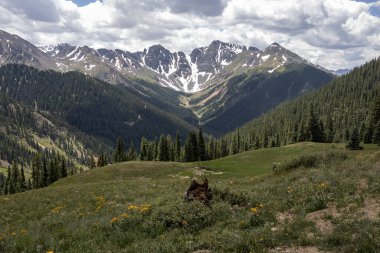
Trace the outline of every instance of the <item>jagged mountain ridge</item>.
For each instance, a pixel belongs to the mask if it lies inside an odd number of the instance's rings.
[[[283,66],[296,63],[310,65],[329,73],[331,72],[311,63],[292,52],[275,43],[262,50],[256,48],[227,43],[216,40],[206,47],[196,48],[188,55],[181,51],[172,53],[161,45],[154,45],[140,52],[130,52],[121,50],[95,49],[85,46],[73,46],[65,43],[37,48],[27,41],[15,35],[0,31],[0,64],[14,63],[30,65],[40,69],[51,69],[65,72],[70,71],[78,71],[101,79],[114,84],[120,83],[128,85],[132,79],[140,79],[179,91],[193,93],[211,86],[234,75],[236,71],[242,72],[253,69],[257,69],[271,73]]]
[[[125,82],[125,77],[135,77],[155,82],[178,91],[191,92],[195,92],[204,88],[210,83],[214,76],[221,72],[225,66],[229,65],[236,57],[240,53],[244,51],[250,51],[255,52],[259,50],[257,48],[241,46],[218,41],[214,41],[207,47],[198,48],[194,49],[190,55],[180,52],[173,53],[160,45],[155,45],[145,49],[141,52],[132,53],[127,51],[102,49],[93,49],[86,46],[83,47],[73,46],[66,44],[59,44],[55,46],[47,46],[39,48],[45,53],[53,58],[58,62],[57,65],[61,71],[77,70],[113,83]],[[117,78],[111,73],[115,71],[122,75]],[[108,71],[104,71],[105,67],[111,69]]]
[[[240,72],[259,68],[272,74],[280,67],[291,64],[307,64],[329,73],[329,71],[311,63],[276,43],[272,44],[263,50],[255,48],[226,43],[216,40],[206,47],[195,48],[188,56],[183,52],[172,52],[160,45],[155,45],[141,51],[133,53],[121,50],[93,49],[86,46],[82,47],[61,44],[54,46],[41,47],[41,50],[55,59],[61,71],[77,70],[113,83],[122,83],[131,78],[137,78],[157,83],[162,86],[185,92],[192,93],[200,91],[232,76],[238,67]],[[232,72],[230,66],[235,66]]]

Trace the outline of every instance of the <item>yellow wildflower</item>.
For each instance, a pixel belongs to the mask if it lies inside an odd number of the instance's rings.
[[[137,210],[143,213],[146,213],[150,211],[151,209],[151,205],[147,204],[143,204],[145,205],[130,205],[128,206],[128,210]]]
[[[56,206],[58,207],[54,207],[51,211],[51,213],[59,213],[61,210],[62,208],[63,210],[64,206]]]
[[[254,207],[249,210],[253,213],[257,213],[259,211],[258,207]]]
[[[54,251],[52,250],[50,250],[45,253],[54,253]]]
[[[110,222],[113,223],[117,222],[119,219],[120,218],[115,217],[113,218],[112,218]]]
[[[120,218],[124,219],[129,217],[130,216],[126,213],[124,213],[120,215],[119,218]]]
[[[96,198],[96,204],[97,206],[95,212],[99,211],[105,204],[106,200],[104,196],[101,195],[94,198]]]
[[[135,205],[129,205],[128,208],[128,210],[134,210],[139,209],[139,207]]]

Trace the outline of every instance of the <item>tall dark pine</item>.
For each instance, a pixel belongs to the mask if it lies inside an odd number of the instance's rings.
[[[235,154],[239,152],[239,148],[238,139],[236,135],[234,135],[233,138],[231,149],[231,153],[234,154]]]
[[[39,186],[37,187],[44,187],[49,185],[49,175],[47,163],[47,162],[45,155],[42,159],[42,181],[41,181]]]
[[[11,183],[12,179],[11,168],[12,167],[8,166],[7,173],[7,175],[4,188],[5,188],[4,192],[5,194],[9,194],[11,193],[10,190]]]
[[[49,166],[49,171],[48,169],[49,173],[49,184],[51,184],[58,180],[58,174],[56,161],[53,160],[55,159],[50,159]]]
[[[373,143],[380,145],[380,119],[376,124],[374,130],[373,139]]]
[[[363,141],[365,144],[371,143],[373,142],[374,128],[373,121],[371,120],[370,119],[367,123],[366,127],[364,132]]]
[[[350,137],[350,139],[347,145],[347,148],[351,150],[359,150],[363,148],[360,145],[360,141],[359,132],[357,128],[354,128],[352,133]]]
[[[325,141],[329,143],[332,143],[334,141],[335,133],[333,120],[330,114],[328,114],[327,119],[325,130]]]
[[[203,129],[199,128],[198,137],[198,142],[199,158],[202,162],[203,161],[207,160],[206,150],[205,143],[203,135],[202,130]]]
[[[147,140],[146,141],[145,137],[143,137],[141,138],[140,151],[140,160],[143,161],[147,161],[148,159],[149,144]]]
[[[67,172],[66,163],[64,159],[62,159],[61,164],[61,176],[62,178],[67,177]]]
[[[129,149],[128,150],[127,156],[126,159],[128,161],[132,161],[137,159],[137,156],[136,149],[135,149],[133,141],[132,141]]]
[[[21,165],[20,178],[20,190],[22,191],[26,191],[27,189],[27,185],[25,177],[24,167],[25,166]]]
[[[12,177],[11,181],[13,184],[13,188],[11,193],[15,193],[20,191],[19,177],[19,173],[18,166],[15,161],[14,163],[13,161],[12,166]]]
[[[318,119],[314,111],[314,106],[312,105],[311,104],[308,116],[307,126],[307,130],[308,140],[312,141],[313,142],[324,142],[324,135],[322,130]]]
[[[175,151],[174,149],[175,155],[175,161],[180,161],[181,159],[181,145],[179,132],[177,131],[176,135],[175,146]]]
[[[228,146],[227,141],[223,138],[221,141],[220,148],[221,152],[220,152],[222,157],[224,157],[228,155]]]
[[[3,195],[5,192],[5,188],[6,178],[4,174],[5,173],[0,172],[0,195]]]
[[[187,162],[191,162],[200,160],[199,159],[199,153],[197,137],[195,132],[193,131],[191,131],[188,136],[185,143],[184,150],[185,154],[184,155],[184,160]]]
[[[108,160],[105,154],[103,153],[101,153],[98,159],[97,167],[98,165],[98,167],[102,167],[106,165],[107,165],[108,161]]]
[[[119,137],[118,136],[116,143],[116,147],[114,152],[114,156],[113,158],[114,162],[122,162],[127,160],[126,155],[124,140],[123,138]]]
[[[169,153],[169,148],[167,138],[163,135],[160,136],[159,144],[159,148],[158,153],[159,151],[158,157],[159,161],[169,161],[170,156]]]

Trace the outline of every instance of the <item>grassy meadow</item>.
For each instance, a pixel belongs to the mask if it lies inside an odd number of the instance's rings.
[[[363,151],[346,151],[342,145],[333,144],[300,143],[284,147],[255,150],[204,163],[134,162],[121,163],[91,170],[61,180],[46,188],[0,197],[0,252],[199,252],[380,252],[380,146],[366,145]],[[200,180],[207,177],[214,196],[210,206],[195,202],[185,203],[182,196],[194,177]],[[272,172],[273,163],[277,163],[276,173]]]

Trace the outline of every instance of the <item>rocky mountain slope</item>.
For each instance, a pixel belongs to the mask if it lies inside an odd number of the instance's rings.
[[[1,31],[0,36],[0,65],[11,63],[30,65],[39,69],[50,69],[62,72],[77,71],[127,89],[142,100],[170,113],[193,126],[201,125],[207,131],[214,134],[221,134],[234,129],[285,101],[296,97],[309,91],[320,87],[335,77],[330,71],[318,66],[314,65],[296,54],[275,43],[262,50],[256,48],[215,41],[208,46],[194,49],[189,55],[182,52],[172,52],[160,45],[155,45],[138,52],[130,52],[121,50],[95,49],[85,46],[81,47],[62,44],[38,48],[17,36]]]

